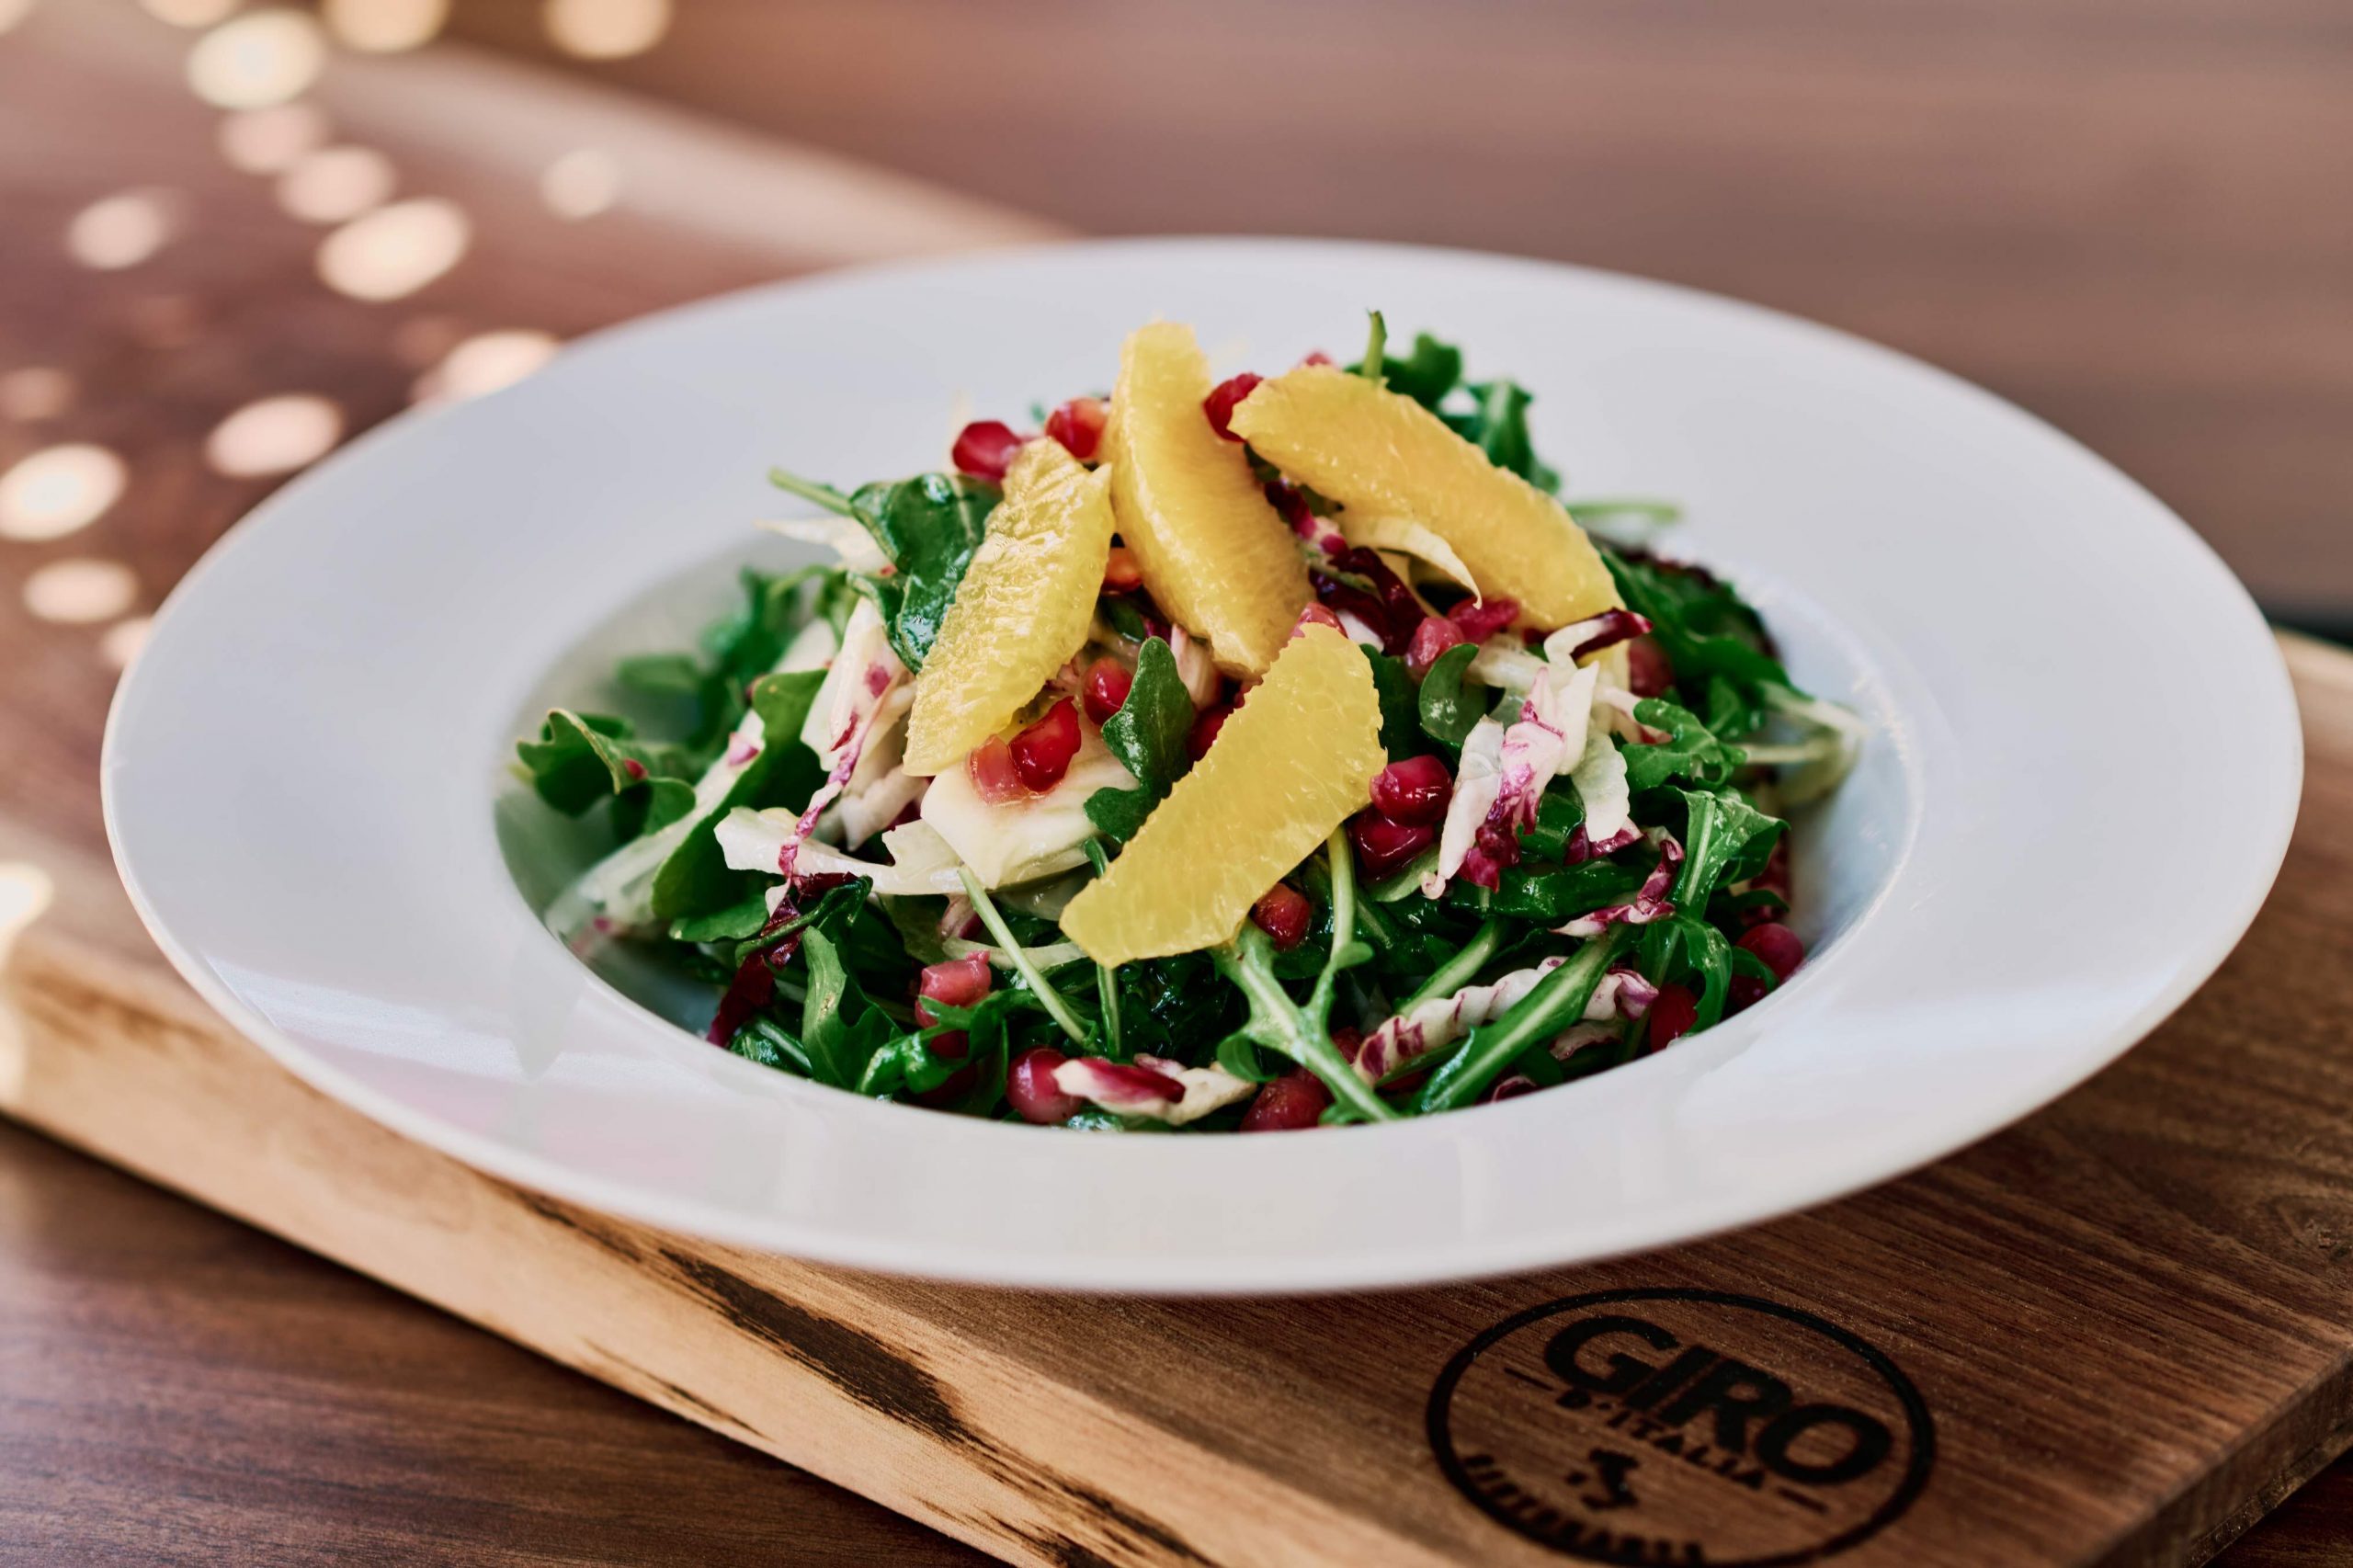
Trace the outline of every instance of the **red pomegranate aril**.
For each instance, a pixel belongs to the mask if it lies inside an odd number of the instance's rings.
[[[1785,926],[1775,921],[1751,927],[1738,939],[1736,946],[1755,955],[1773,972],[1778,982],[1786,982],[1804,961],[1805,950],[1802,940]]]
[[[1014,1058],[1007,1070],[1006,1096],[1016,1113],[1032,1124],[1050,1125],[1063,1123],[1084,1108],[1084,1100],[1061,1090],[1054,1082],[1055,1070],[1068,1060],[1063,1053],[1051,1047],[1033,1047]]]
[[[1142,579],[1140,562],[1133,551],[1124,545],[1114,545],[1109,549],[1105,566],[1103,585],[1107,591],[1117,593],[1131,592],[1141,585]]]
[[[1306,939],[1313,916],[1313,907],[1306,897],[1287,884],[1279,882],[1254,904],[1250,917],[1268,936],[1277,950],[1287,951],[1296,949]]]
[[[1045,433],[1063,446],[1075,458],[1085,462],[1096,457],[1108,417],[1108,404],[1101,399],[1084,397],[1072,399],[1056,408],[1046,420]]]
[[[1243,438],[1232,432],[1230,421],[1234,407],[1262,382],[1263,378],[1254,373],[1245,372],[1231,378],[1216,386],[1203,401],[1203,410],[1209,423],[1220,437],[1239,443]]]
[[[1332,1103],[1330,1091],[1312,1072],[1299,1067],[1260,1086],[1239,1125],[1242,1132],[1294,1130],[1317,1126],[1324,1112]]]
[[[1335,363],[1331,357],[1322,349],[1310,352],[1298,362],[1301,367],[1316,366],[1329,366]]]
[[[1132,688],[1133,672],[1114,659],[1107,657],[1097,660],[1089,668],[1083,683],[1082,698],[1086,714],[1098,727],[1120,710]]]
[[[1363,1040],[1362,1031],[1351,1027],[1344,1026],[1330,1031],[1330,1039],[1345,1059],[1353,1063],[1361,1051]]]
[[[978,1080],[978,1065],[972,1064],[957,1069],[944,1081],[931,1089],[918,1092],[911,1097],[914,1104],[928,1108],[946,1109],[958,1106],[970,1095]],[[952,1058],[961,1060],[965,1051],[960,1047]],[[952,1037],[961,1042],[964,1037],[958,1034]],[[944,1035],[942,1040],[951,1038]]]
[[[1367,875],[1375,879],[1387,878],[1436,842],[1436,829],[1428,824],[1397,823],[1376,811],[1367,810],[1349,819],[1348,834]]]
[[[1321,603],[1311,603],[1300,611],[1290,635],[1294,639],[1302,634],[1310,625],[1322,625],[1347,633],[1337,614]]]
[[[1451,796],[1452,779],[1442,761],[1435,756],[1422,756],[1393,761],[1374,777],[1370,788],[1371,803],[1386,818],[1401,824],[1432,824],[1442,821]]]
[[[1674,673],[1668,655],[1654,636],[1642,636],[1631,640],[1626,645],[1628,653],[1630,688],[1637,698],[1653,698],[1665,694],[1673,686]]]
[[[1645,1015],[1647,1048],[1654,1051],[1663,1048],[1690,1030],[1697,1022],[1697,1000],[1688,989],[1678,984],[1662,985]]]
[[[1520,611],[1518,603],[1514,598],[1497,596],[1482,600],[1464,600],[1452,607],[1448,615],[1468,642],[1483,642],[1511,624]]]
[[[988,804],[1004,804],[1025,798],[1028,792],[1012,757],[1009,743],[1002,736],[995,736],[968,755],[966,768],[976,793]]]
[[[1188,733],[1187,744],[1188,755],[1197,763],[1207,754],[1227,719],[1232,715],[1233,709],[1231,704],[1221,704],[1204,710],[1195,720]]]
[[[1404,656],[1409,672],[1417,679],[1425,677],[1429,668],[1445,652],[1468,641],[1460,626],[1447,618],[1431,616],[1425,619],[1414,631],[1408,642]]]
[[[920,973],[914,1012],[918,1024],[927,1028],[938,1021],[926,1003],[934,1000],[957,1008],[973,1006],[991,992],[993,979],[987,957],[979,953],[966,958],[941,961],[925,967]],[[934,1051],[938,1054],[961,1056],[961,1052]]]
[[[1028,439],[999,421],[982,421],[966,424],[951,446],[951,462],[961,473],[1002,483],[1015,456]]]
[[[1023,784],[1032,791],[1044,792],[1062,781],[1081,744],[1081,731],[1075,708],[1067,698],[1056,702],[1045,715],[1016,735],[1009,747],[1013,767]]]

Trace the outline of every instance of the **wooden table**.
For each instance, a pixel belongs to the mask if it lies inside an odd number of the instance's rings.
[[[0,44],[0,468],[55,442],[104,442],[129,465],[124,494],[92,527],[50,541],[0,541],[0,864],[33,842],[97,847],[93,769],[113,649],[196,554],[273,482],[208,468],[207,435],[251,399],[295,392],[332,398],[351,429],[393,412],[452,345],[483,331],[531,327],[561,336],[683,298],[812,265],[1047,233],[1049,226],[658,110],[615,110],[605,97],[460,52],[382,63],[338,58],[318,93],[340,132],[391,153],[404,190],[454,198],[473,216],[470,252],[446,276],[401,300],[369,304],[337,296],[312,273],[319,233],[278,210],[267,182],[226,168],[212,146],[218,118],[177,86],[183,34],[97,2],[44,12]],[[566,1562],[977,1561],[972,1552],[847,1494],[729,1444],[375,1285],[3,1123],[0,1127],[0,1562],[424,1561]],[[148,261],[113,271],[77,265],[60,240],[97,199],[131,187],[161,187],[178,233]],[[2353,1473],[2340,1469],[2232,1549],[2231,1567],[2320,1561],[2347,1534]],[[74,559],[126,564],[138,579],[128,610],[88,625],[34,619],[24,592],[40,568]],[[546,213],[533,188],[547,162],[590,143],[642,174],[615,209],[582,223]],[[2246,415],[2308,384],[2311,345],[2280,344],[2245,364]]]

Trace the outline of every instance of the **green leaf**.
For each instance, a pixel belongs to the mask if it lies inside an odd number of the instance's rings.
[[[1559,862],[1565,860],[1568,844],[1585,817],[1585,809],[1573,786],[1560,787],[1557,783],[1540,798],[1537,824],[1520,832],[1520,842],[1526,855],[1537,860]]]
[[[674,922],[668,932],[674,940],[697,944],[739,940],[757,936],[770,918],[764,893],[756,889],[739,903],[708,914]]]
[[[1570,868],[1511,869],[1502,872],[1498,888],[1488,896],[1488,913],[1555,926],[1608,905],[1628,902],[1647,876],[1647,868],[1625,867],[1607,859],[1590,859]]]
[[[1742,713],[1754,716],[1747,727],[1724,733],[1745,735],[1762,716],[1764,689],[1776,687],[1794,690],[1781,664],[1767,651],[1761,619],[1731,585],[1705,571],[1630,555],[1604,545],[1600,551],[1628,607],[1652,622],[1651,635],[1667,655],[1680,690],[1706,693],[1716,677],[1727,682]],[[1720,699],[1710,695],[1711,718],[1731,711]]]
[[[1628,789],[1638,793],[1678,778],[1705,785],[1721,784],[1747,759],[1742,749],[1721,741],[1696,714],[1664,699],[1645,699],[1635,705],[1635,717],[1643,723],[1668,733],[1667,741],[1623,747]]]
[[[1465,672],[1479,650],[1475,644],[1464,643],[1446,651],[1431,665],[1423,680],[1418,696],[1418,718],[1422,731],[1450,746],[1459,747],[1483,714],[1483,700],[1473,693],[1483,688],[1465,681]]]
[[[1142,644],[1131,689],[1121,708],[1101,725],[1106,746],[1144,787],[1163,790],[1182,772],[1187,762],[1187,740],[1196,714],[1168,642],[1154,636]]]
[[[804,1076],[811,1076],[811,1061],[806,1048],[801,1041],[772,1019],[756,1015],[745,1023],[728,1043],[727,1049],[733,1054],[766,1066]]]
[[[549,712],[537,740],[518,743],[517,755],[541,800],[568,815],[579,815],[608,796],[623,791],[673,767],[667,748],[650,747],[635,741],[627,721],[604,715],[582,715],[562,708]]]
[[[1449,425],[1482,449],[1496,466],[1519,475],[1543,491],[1557,491],[1560,475],[1536,458],[1525,415],[1533,396],[1509,379],[1472,384],[1469,389],[1477,403],[1469,414],[1443,415]]]
[[[1631,928],[1620,924],[1585,944],[1572,958],[1544,976],[1523,1000],[1478,1028],[1435,1070],[1415,1101],[1419,1114],[1455,1108],[1473,1101],[1526,1048],[1547,1041],[1578,1018],[1613,958],[1624,944]]]
[[[1370,319],[1368,346],[1362,360],[1353,368],[1354,372],[1379,386],[1383,380],[1386,336],[1385,318],[1381,311],[1368,311]]]
[[[646,696],[698,699],[706,676],[702,665],[689,654],[672,653],[632,656],[620,661],[615,676],[620,687]]]
[[[1460,382],[1463,359],[1459,350],[1424,333],[1416,333],[1411,355],[1403,360],[1392,357],[1386,364],[1385,376],[1389,389],[1413,398],[1433,411]]]
[[[835,941],[814,925],[801,933],[801,953],[809,972],[800,1037],[808,1051],[812,1077],[837,1087],[852,1087],[861,1079],[868,1062],[893,1032],[887,1017],[872,1006],[844,965]]]
[[[1142,613],[1132,599],[1123,595],[1105,595],[1098,599],[1098,607],[1105,620],[1118,634],[1128,641],[1142,643],[1152,636]]]
[[[1734,790],[1719,789],[1711,790],[1677,790],[1686,803],[1685,858],[1670,895],[1678,910],[1697,915],[1703,911],[1713,890],[1721,883],[1742,880],[1761,870],[1786,824],[1758,810]]]
[[[894,564],[892,576],[873,580],[877,605],[884,612],[893,650],[910,669],[920,669],[972,558],[984,537],[987,518],[999,498],[997,487],[958,476],[930,473],[898,482],[880,482],[862,487],[849,497],[849,506]]]
[[[1393,759],[1413,756],[1423,750],[1415,688],[1404,660],[1367,649],[1381,713],[1381,743],[1385,753]]]
[[[763,723],[763,751],[738,776],[717,805],[700,820],[656,871],[651,892],[653,912],[662,919],[677,920],[724,909],[739,902],[759,880],[752,873],[730,870],[714,835],[718,823],[737,806],[774,802],[795,804],[806,801],[823,777],[815,756],[798,737],[824,673],[813,670],[767,676],[753,685],[752,704]]]
[[[1089,821],[1099,832],[1122,844],[1135,837],[1161,797],[1157,791],[1142,787],[1133,790],[1100,789],[1089,796],[1084,807]]]
[[[647,801],[642,833],[655,832],[684,817],[692,811],[695,801],[694,787],[684,779],[665,778],[650,780],[646,788]]]

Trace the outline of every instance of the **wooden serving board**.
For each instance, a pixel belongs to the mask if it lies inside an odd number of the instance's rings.
[[[1667,1253],[1498,1281],[1391,1295],[1195,1303],[1008,1293],[869,1276],[747,1253],[617,1221],[508,1186],[404,1140],[301,1085],[210,1014],[140,938],[106,866],[86,852],[0,833],[0,859],[37,852],[59,894],[0,971],[0,1107],[28,1123],[1009,1559],[1040,1563],[1807,1562],[2002,1565],[2201,1562],[2353,1441],[2353,656],[2290,638],[2311,752],[2303,817],[2276,893],[2241,949],[2182,1012],[2116,1067],[2030,1120],[1931,1169],[1824,1210]]]

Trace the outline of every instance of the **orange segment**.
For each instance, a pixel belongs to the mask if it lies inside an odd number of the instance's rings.
[[[910,774],[930,777],[958,766],[973,748],[1002,730],[1084,643],[1095,608],[1114,527],[1104,472],[1088,472],[1058,441],[1039,438],[1024,447],[1007,472],[1002,501],[990,517],[985,538],[971,561],[915,685],[904,766]]]
[[[1138,558],[1145,585],[1164,612],[1209,642],[1218,665],[1233,676],[1254,676],[1267,668],[1311,594],[1294,535],[1265,498],[1240,444],[1223,439],[1210,426],[1201,406],[1212,385],[1207,361],[1188,326],[1155,322],[1134,332],[1125,344],[1103,450],[1112,475],[1112,502],[1122,539]]]
[[[1381,711],[1370,665],[1361,651],[1336,630],[1313,624],[1283,646],[1263,679],[1223,725],[1207,754],[1158,806],[1105,877],[1083,889],[1063,914],[1062,930],[1095,960],[1107,965],[1208,948],[1233,937],[1253,903],[1369,800],[1370,781],[1386,762],[1379,739]]]
[[[1354,513],[1403,515],[1427,527],[1451,545],[1485,593],[1518,599],[1524,621],[1551,630],[1620,604],[1615,585],[1597,552],[1559,502],[1503,468],[1415,401],[1331,366],[1302,366],[1259,385],[1234,409],[1231,427],[1273,465]]]

